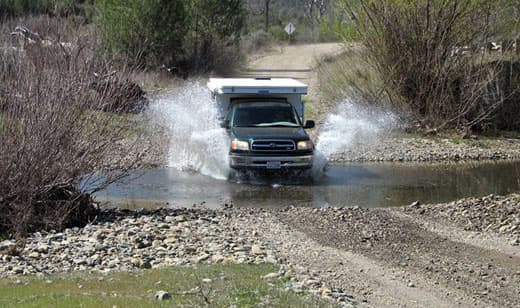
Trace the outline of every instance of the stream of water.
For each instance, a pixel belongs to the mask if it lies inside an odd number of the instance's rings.
[[[393,114],[376,109],[363,107],[350,100],[339,103],[337,110],[326,118],[317,139],[314,168],[311,179],[302,179],[296,176],[272,174],[268,175],[249,174],[238,178],[229,178],[230,171],[227,160],[229,141],[225,131],[218,124],[219,111],[205,86],[197,83],[192,83],[157,97],[151,105],[150,112],[153,119],[170,133],[168,166],[164,168],[133,172],[128,179],[110,186],[106,190],[95,194],[99,201],[109,201],[106,205],[131,208],[169,206],[205,206],[214,207],[230,205],[245,207],[262,206],[278,207],[285,206],[311,206],[315,207],[340,206],[382,207],[404,205],[415,201],[428,202],[443,202],[469,196],[477,196],[489,194],[503,194],[520,190],[520,162],[464,164],[351,164],[326,166],[328,157],[333,153],[346,150],[358,143],[377,143],[380,137],[395,126],[397,120]]]

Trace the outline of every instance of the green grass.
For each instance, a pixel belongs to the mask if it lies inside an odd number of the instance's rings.
[[[309,294],[299,294],[285,290],[287,283],[285,279],[263,280],[261,276],[279,269],[273,264],[245,265],[228,264],[230,265],[200,265],[196,267],[174,267],[123,273],[104,274],[82,272],[71,274],[54,275],[42,278],[30,277],[9,278],[0,280],[0,307],[9,307],[141,307],[199,306],[228,307],[233,304],[239,307],[255,307],[261,305],[272,307],[311,307],[330,306],[330,303]],[[172,296],[168,301],[158,301],[153,297],[158,290],[168,291]],[[23,283],[14,284],[17,278]],[[211,282],[203,282],[203,279],[211,279]]]

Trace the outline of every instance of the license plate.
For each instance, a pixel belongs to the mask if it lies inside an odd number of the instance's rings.
[[[279,161],[274,161],[270,162],[267,162],[266,168],[269,169],[280,169],[281,167],[281,162]]]

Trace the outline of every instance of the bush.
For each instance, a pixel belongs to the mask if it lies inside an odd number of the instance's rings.
[[[241,54],[239,48],[240,33],[243,27],[243,15],[241,0],[212,0],[174,1],[156,0],[134,1],[130,2],[122,0],[96,0],[97,22],[102,34],[105,48],[114,55],[122,54],[123,58],[132,60],[132,64],[154,68],[163,66],[180,75],[186,76],[191,73],[205,72],[226,70],[240,63]]]
[[[492,117],[492,120],[487,123],[488,127],[487,128],[491,130],[499,130],[516,131],[520,130],[520,103],[520,91],[519,87],[520,83],[520,60],[512,61],[502,61],[498,60],[487,64],[497,70],[497,88],[500,92],[494,95],[503,95],[504,99],[503,104]]]
[[[186,32],[185,21],[186,15],[185,8],[182,1],[145,0],[141,1],[109,0],[97,0],[95,5],[97,14],[96,21],[102,34],[104,46],[108,52],[131,61],[130,65],[141,65],[158,66],[162,64],[169,65],[174,65],[182,49],[182,43]]]
[[[357,33],[353,22],[345,22],[341,20],[332,20],[326,17],[322,17],[319,21],[319,37],[320,41],[352,41],[357,39]]]
[[[273,38],[271,34],[263,30],[259,30],[252,33],[242,38],[242,49],[247,53],[252,53],[257,52],[268,49],[272,46]]]
[[[2,0],[0,3],[0,18],[4,17],[18,17],[23,16],[45,14],[51,16],[59,16],[63,17],[73,15],[79,15],[87,17],[87,11],[94,0]]]
[[[110,183],[125,175],[127,170],[134,167],[141,159],[140,153],[133,156],[122,150],[122,142],[141,143],[142,135],[129,140],[125,137],[130,128],[124,125],[115,114],[100,112],[118,93],[110,88],[99,91],[92,90],[92,85],[97,79],[94,73],[103,74],[112,70],[112,66],[95,58],[92,42],[80,37],[73,40],[67,49],[56,42],[46,45],[39,41],[25,45],[23,49],[11,49],[11,55],[0,51],[0,83],[3,87],[1,120],[0,125],[0,210],[0,233],[8,233],[12,235],[22,235],[41,228],[58,230],[76,224],[85,224],[96,213],[88,193],[101,189]],[[65,23],[62,27],[64,33],[68,31]],[[1,31],[10,33],[4,26]]]
[[[496,33],[495,21],[501,18],[502,11],[498,3],[472,0],[454,1],[426,0],[417,1],[387,0],[369,1],[343,1],[357,19],[356,27],[366,48],[369,61],[383,81],[384,88],[380,91],[386,94],[395,107],[405,111],[428,132],[444,128],[457,127],[468,129],[481,126],[488,121],[504,102],[503,89],[497,88],[500,67],[489,63],[490,56],[479,51]],[[463,47],[470,50],[465,56],[455,52]]]
[[[344,51],[338,55],[322,59],[318,64],[317,68],[318,78],[320,82],[320,92],[323,98],[328,101],[339,101],[347,97],[355,98],[360,104],[381,105],[379,106],[392,107],[386,96],[381,90],[385,88],[384,82],[372,65],[367,57],[365,48],[356,44],[350,44],[345,46]]]

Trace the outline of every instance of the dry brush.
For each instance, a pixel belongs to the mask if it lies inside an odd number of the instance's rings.
[[[100,87],[100,76],[112,71],[113,67],[95,53],[95,44],[84,37],[77,36],[71,40],[69,45],[59,44],[58,40],[45,44],[39,39],[19,47],[4,48],[0,53],[0,210],[0,233],[22,236],[28,232],[41,229],[59,229],[76,225],[82,225],[95,218],[97,212],[89,193],[102,188],[125,175],[128,170],[138,165],[142,158],[141,152],[128,153],[125,149],[144,140],[145,130],[139,131],[127,126],[135,124],[122,120],[120,115],[103,111],[121,96],[121,87],[107,85]],[[112,74],[111,78],[121,84],[123,79]]]

